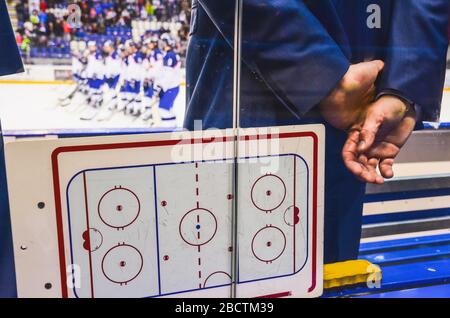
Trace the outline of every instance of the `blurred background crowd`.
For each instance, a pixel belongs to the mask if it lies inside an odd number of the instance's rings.
[[[84,0],[78,1],[56,0],[8,0],[7,2],[13,25],[16,31],[17,42],[22,52],[23,58],[29,63],[39,63],[39,59],[55,59],[57,63],[70,60],[71,51],[82,49],[88,41],[95,41],[100,45],[106,41],[123,42],[127,40],[139,41],[145,33],[150,31],[154,34],[162,34],[169,33],[175,42],[175,50],[182,58],[185,56],[189,30],[191,0]],[[79,11],[70,10],[70,4],[77,4]],[[74,27],[74,22],[79,22],[78,26]]]

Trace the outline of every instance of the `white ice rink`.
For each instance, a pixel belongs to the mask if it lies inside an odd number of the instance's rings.
[[[58,106],[58,98],[64,94],[70,87],[66,84],[28,84],[6,83],[0,82],[0,117],[3,130],[36,130],[100,128],[146,128],[150,126],[143,121],[121,114],[117,114],[110,121],[100,122],[96,120],[88,121],[80,120],[80,116],[85,108],[81,107],[70,109]],[[185,86],[182,86],[178,97],[175,104],[175,111],[178,115],[178,125],[181,126],[184,115],[186,91]],[[450,122],[450,89],[444,90],[444,96],[442,109],[441,122]]]
[[[123,113],[117,114],[108,121],[100,122],[96,120],[88,121],[81,120],[80,116],[86,108],[82,106],[78,107],[75,101],[72,106],[65,108],[58,106],[58,98],[62,96],[69,88],[68,84],[21,84],[0,81],[0,118],[3,130],[38,130],[100,128],[148,128],[149,124],[130,116],[125,116]],[[180,92],[175,103],[174,110],[177,115],[178,124],[181,128],[184,115],[185,103],[185,86],[181,86]]]

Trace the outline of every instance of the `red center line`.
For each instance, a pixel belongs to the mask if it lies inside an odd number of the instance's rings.
[[[197,203],[197,209],[201,208],[200,207],[199,198],[199,174],[197,173],[195,174],[196,190],[196,194],[197,200],[196,205]],[[199,281],[200,279],[199,285],[199,289],[203,288],[202,287],[202,285],[201,281],[202,275],[201,268],[199,268],[198,275]],[[201,254],[200,256],[201,251],[201,247],[202,246],[198,245],[198,251],[199,255],[198,262],[198,266],[201,267]],[[200,241],[201,236],[200,231],[201,230],[198,230],[197,235],[198,240]],[[199,226],[200,224],[200,214],[198,214],[197,217],[197,222]],[[197,170],[199,166],[198,163],[195,163],[195,167]]]
[[[296,222],[295,216],[296,218],[296,162],[297,160],[295,156],[293,156],[294,158],[294,184],[293,186],[294,190],[293,201],[294,199],[293,216],[293,241],[294,257],[293,264],[294,268],[293,269],[293,273],[297,272],[296,271],[296,224],[295,220]]]

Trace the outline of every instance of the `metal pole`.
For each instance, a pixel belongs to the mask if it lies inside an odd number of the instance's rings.
[[[232,216],[231,222],[232,226],[232,246],[231,269],[231,280],[232,284],[231,289],[231,298],[237,298],[238,262],[238,252],[239,250],[238,243],[238,168],[239,164],[238,159],[239,155],[240,123],[240,98],[241,60],[242,20],[243,0],[235,0],[235,16],[234,39],[234,71],[233,104],[233,134],[236,138],[234,142],[234,160],[232,176],[232,191],[233,195]]]

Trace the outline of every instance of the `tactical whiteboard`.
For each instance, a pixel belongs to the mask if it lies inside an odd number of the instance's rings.
[[[320,125],[241,129],[238,144],[238,245],[233,248],[231,239],[233,194],[232,179],[236,138],[232,131],[218,130],[199,132],[180,132],[127,136],[11,141],[5,144],[18,292],[20,297],[54,297],[87,298],[122,297],[229,297],[231,285],[231,256],[236,247],[238,256],[237,297],[316,297],[322,294],[323,256],[324,128]]]

